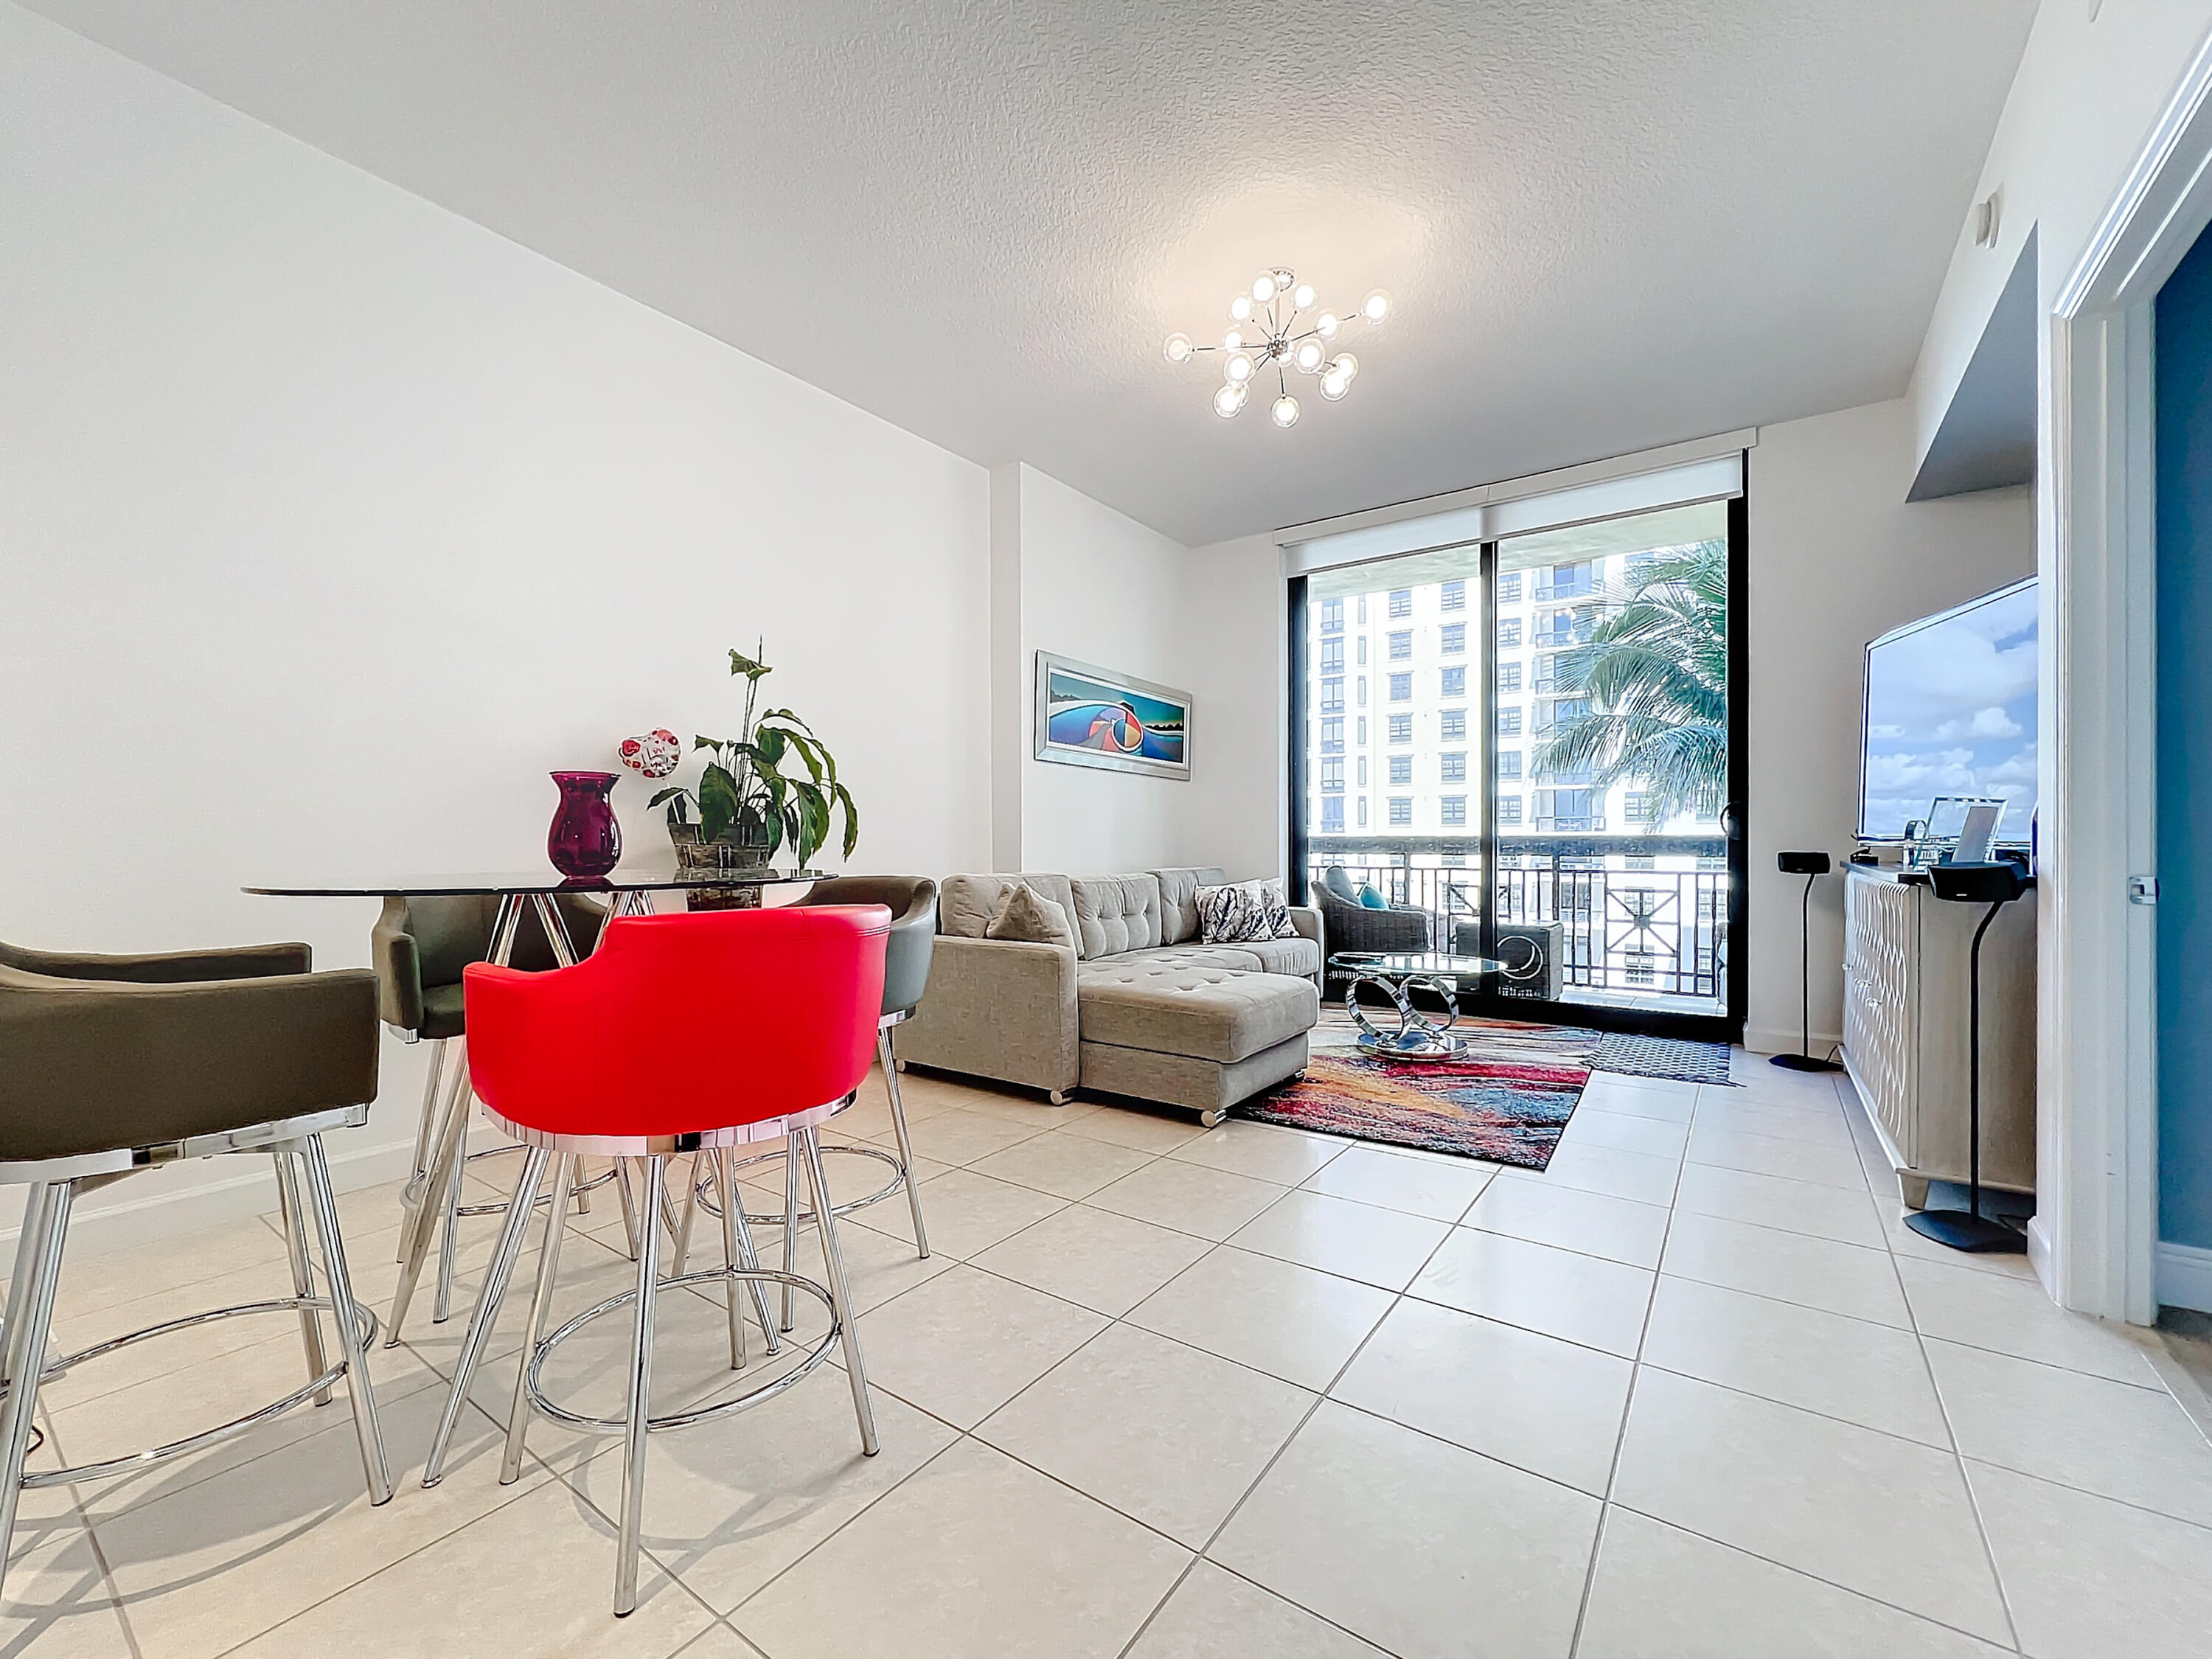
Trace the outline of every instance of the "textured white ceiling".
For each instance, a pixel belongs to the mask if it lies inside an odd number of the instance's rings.
[[[1089,0],[642,3],[641,0],[30,0],[33,9],[981,463],[1022,459],[1192,544],[1680,439],[1901,393],[2034,10],[2033,0]],[[1363,341],[1352,394],[1278,432],[1258,399],[1232,422],[1209,412],[1216,368],[1164,363],[1159,341],[1173,328],[1217,338],[1229,295],[1281,262],[1346,305],[1379,284],[1398,301],[1389,326]]]

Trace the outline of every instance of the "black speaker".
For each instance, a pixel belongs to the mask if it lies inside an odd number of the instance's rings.
[[[1800,1054],[1781,1054],[1771,1056],[1771,1064],[1788,1069],[1808,1072],[1839,1071],[1844,1068],[1836,1061],[1812,1057],[1809,1046],[1809,897],[1815,878],[1829,873],[1832,866],[1830,856],[1826,851],[1782,851],[1778,854],[1778,867],[1781,873],[1803,876],[1807,878],[1801,901],[1801,979],[1802,1046]]]
[[[1946,901],[1997,904],[2009,902],[2021,896],[2025,885],[2020,866],[2008,860],[1985,863],[1937,864],[1927,868],[1936,897]]]

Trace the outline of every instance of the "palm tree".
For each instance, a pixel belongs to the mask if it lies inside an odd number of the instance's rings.
[[[1726,546],[1717,540],[1662,550],[1632,570],[1625,598],[1606,607],[1586,644],[1559,653],[1554,663],[1555,688],[1561,696],[1588,698],[1586,709],[1560,721],[1536,751],[1534,764],[1541,772],[1587,776],[1601,788],[1627,780],[1647,791],[1645,830],[1682,811],[1711,810],[1724,794],[1727,775],[1727,634],[1729,576]]]

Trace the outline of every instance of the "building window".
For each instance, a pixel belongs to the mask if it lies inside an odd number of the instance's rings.
[[[1342,758],[1323,758],[1320,763],[1320,787],[1323,793],[1341,793],[1344,787],[1344,770]]]
[[[1518,780],[1522,775],[1522,757],[1521,750],[1498,750],[1496,754],[1495,775],[1501,780]]]
[[[1412,802],[1409,798],[1395,797],[1389,799],[1389,824],[1394,827],[1409,827],[1412,823]]]
[[[1344,628],[1344,608],[1341,598],[1323,601],[1321,611],[1321,628],[1323,633],[1340,633]]]
[[[1463,782],[1466,778],[1466,754],[1462,751],[1443,753],[1441,757],[1441,781],[1447,783]]]
[[[1368,639],[1364,634],[1357,637],[1357,661],[1359,665],[1364,666],[1368,660]]]
[[[1463,610],[1465,605],[1465,581],[1456,580],[1443,583],[1440,591],[1440,608],[1447,611]]]
[[[1320,708],[1323,714],[1340,712],[1344,707],[1344,680],[1340,678],[1323,678],[1321,683]]]
[[[1513,736],[1521,734],[1522,729],[1522,709],[1518,705],[1501,707],[1497,711],[1497,732],[1500,735]]]
[[[1344,804],[1341,797],[1331,796],[1322,801],[1321,831],[1324,834],[1342,834],[1345,829]]]
[[[1412,597],[1411,589],[1390,591],[1388,596],[1388,616],[1394,619],[1407,617],[1411,612]]]
[[[1444,654],[1461,654],[1466,651],[1466,623],[1444,624],[1440,630],[1440,652]]]
[[[1395,787],[1411,785],[1413,760],[1411,755],[1395,755],[1389,757],[1389,782]]]
[[[1463,827],[1467,822],[1467,803],[1465,796],[1444,796],[1440,799],[1441,821],[1445,827]]]
[[[1356,759],[1356,781],[1358,787],[1364,789],[1367,783],[1367,757],[1364,754]]]
[[[1692,802],[1695,819],[1701,823],[1717,821],[1719,816],[1720,804],[1717,793],[1709,791],[1702,791]]]
[[[1522,626],[1519,618],[1501,619],[1498,624],[1498,645],[1502,648],[1518,648],[1522,641]]]
[[[1522,665],[1517,662],[1499,664],[1498,670],[1497,685],[1500,692],[1519,692],[1522,688]]]
[[[1357,804],[1357,826],[1364,830],[1368,823],[1368,805],[1366,798],[1363,796],[1358,799]]]
[[[1345,665],[1344,640],[1340,638],[1324,638],[1321,643],[1320,663],[1322,672],[1341,672]]]
[[[1447,698],[1463,698],[1466,695],[1466,669],[1464,665],[1444,667],[1441,672],[1441,696]]]
[[[1364,674],[1356,678],[1356,696],[1358,705],[1363,708],[1367,705],[1367,678]]]
[[[1522,574],[1517,572],[1499,574],[1498,580],[1498,595],[1500,602],[1517,602],[1522,598]]]
[[[1412,716],[1409,713],[1388,715],[1389,726],[1388,742],[1393,745],[1412,742]]]
[[[1402,702],[1410,700],[1412,694],[1412,676],[1409,672],[1391,673],[1389,677],[1389,699],[1393,702]]]
[[[1654,816],[1653,808],[1657,805],[1656,797],[1645,792],[1632,792],[1625,793],[1623,799],[1623,816],[1627,822],[1639,824],[1650,822]]]
[[[1357,598],[1356,621],[1363,626],[1367,621],[1367,597],[1364,593]]]
[[[1441,711],[1440,717],[1440,738],[1444,741],[1464,741],[1466,737],[1466,712],[1463,708]]]
[[[1500,795],[1497,802],[1498,819],[1500,824],[1519,824],[1522,820],[1522,799],[1516,795]]]
[[[1388,634],[1388,653],[1389,659],[1395,661],[1409,659],[1412,654],[1412,630],[1397,630]]]
[[[1340,753],[1344,747],[1344,720],[1340,717],[1322,720],[1321,726],[1320,744],[1323,753]]]
[[[1368,740],[1368,725],[1365,716],[1358,716],[1356,721],[1356,740],[1358,745],[1364,747]]]

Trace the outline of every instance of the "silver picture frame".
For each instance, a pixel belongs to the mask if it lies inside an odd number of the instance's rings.
[[[1034,756],[1038,761],[1127,772],[1184,781],[1190,778],[1193,698],[1189,693],[1131,675],[1040,650],[1036,653],[1034,680]]]

